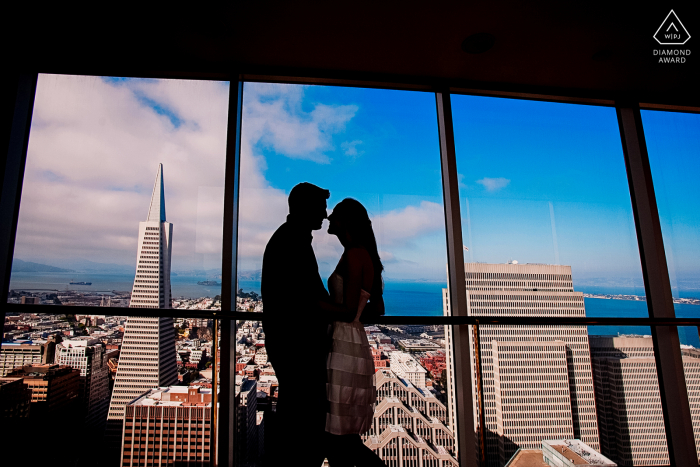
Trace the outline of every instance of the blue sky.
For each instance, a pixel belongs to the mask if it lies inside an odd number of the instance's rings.
[[[466,261],[502,263],[511,259],[523,262],[572,265],[575,284],[626,287],[643,294],[641,268],[622,150],[615,112],[612,108],[468,96],[453,96],[453,106],[464,242],[471,250],[465,253]],[[356,197],[381,222],[387,223],[412,209],[420,216],[422,202],[434,203],[433,213],[443,210],[436,111],[434,96],[429,93],[331,87],[246,84],[244,88],[244,134],[249,128],[250,155],[267,190],[277,190],[281,200],[297,182],[308,181],[332,190],[329,208],[346,196]],[[438,221],[431,228],[424,226],[399,241],[389,238],[379,247],[388,253],[387,277],[412,280],[444,280],[446,263],[444,220]],[[310,124],[318,111],[335,113],[335,127],[318,130],[313,145],[299,135],[305,131],[284,128],[291,121]],[[333,264],[333,256],[340,254],[336,245],[319,231],[317,244],[321,263]],[[245,259],[247,248],[243,248],[242,269],[254,268],[263,243],[250,251],[251,261]],[[269,224],[270,234],[286,213],[282,205]],[[257,205],[243,182],[241,202]],[[243,172],[248,163],[244,147]],[[314,148],[305,155],[299,147]],[[241,219],[244,230],[248,221]]]
[[[345,197],[353,197],[364,204],[372,218],[387,278],[401,280],[446,281],[446,252],[438,138],[434,94],[427,93],[312,86],[271,85],[248,83],[244,86],[244,98],[241,207],[241,269],[259,269],[265,241],[284,220],[286,213],[286,196],[294,185],[305,180],[331,190],[329,210]],[[336,239],[326,235],[325,228],[314,236],[322,274],[330,274],[343,251]],[[248,207],[257,207],[247,215],[244,211]]]
[[[289,159],[260,143],[261,149],[271,169],[265,175],[272,185],[282,188],[292,186],[302,178],[329,188],[331,192],[356,193],[358,199],[362,198],[364,192],[396,195],[415,196],[436,201],[442,198],[439,149],[434,95],[429,93],[392,91],[351,88],[313,86],[306,88],[302,108],[307,112],[313,110],[314,104],[321,103],[332,106],[357,105],[357,112],[345,127],[344,131],[334,136],[332,147],[324,153],[330,158],[328,164]],[[385,205],[385,209],[396,209],[403,205]],[[351,146],[355,151],[348,151]]]
[[[700,286],[700,184],[698,179],[700,175],[700,115],[654,111],[643,111],[642,116],[658,208],[661,221],[665,249],[674,295],[685,292],[697,297]]]
[[[163,80],[127,80],[41,75],[37,93],[18,231],[16,257],[59,266],[65,258],[81,257],[94,261],[134,265],[137,223],[144,218],[157,163],[164,162],[168,216],[175,225],[174,265],[180,268],[217,268],[220,263],[228,83]],[[259,269],[265,243],[287,215],[286,196],[295,184],[306,180],[331,190],[329,209],[346,196],[357,198],[369,209],[389,280],[446,281],[446,249],[435,99],[432,93],[334,87],[246,83],[244,88],[239,255],[241,270]],[[509,261],[571,264],[576,285],[625,286],[642,290],[640,263],[616,115],[612,108],[453,95],[453,105],[464,241],[469,247],[465,260],[498,263]],[[646,111],[643,116],[671,272],[676,290],[699,289],[698,259],[700,196],[698,185],[700,116]],[[329,276],[342,251],[336,239],[320,231],[314,241],[322,273]]]
[[[503,262],[512,259],[523,262],[571,265],[575,285],[612,285],[642,288],[641,269],[624,162],[615,112],[613,108],[468,96],[453,96],[453,106],[458,170],[462,181],[461,189],[464,237],[468,245],[471,230],[471,249],[466,255],[468,261]]]

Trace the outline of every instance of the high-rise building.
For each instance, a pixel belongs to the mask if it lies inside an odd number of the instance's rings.
[[[115,380],[107,420],[116,422],[116,427],[109,427],[112,431],[117,428],[121,431],[120,424],[124,417],[124,407],[137,397],[153,388],[170,386],[177,382],[177,371],[174,323],[171,317],[157,316],[159,317],[129,317],[126,322]],[[171,305],[170,278],[173,225],[166,222],[162,163],[159,165],[148,213],[147,221],[139,223],[138,258],[130,308],[170,309]]]
[[[481,325],[478,333],[481,370],[481,388],[474,374],[474,415],[478,418],[478,394],[481,389],[484,415],[484,441],[487,463],[491,466],[503,466],[518,449],[538,449],[543,439],[577,438],[594,449],[600,449],[587,326],[503,326]],[[583,293],[574,291],[570,266],[511,263],[505,264],[465,263],[465,278],[468,316],[514,316],[585,317]],[[470,334],[471,360],[475,366],[475,336]],[[445,315],[450,313],[446,290],[443,301]],[[448,395],[454,398],[454,388],[448,388]]]
[[[499,442],[498,452],[504,456],[501,460],[502,465],[510,458],[509,454],[517,451],[520,447],[538,442],[532,440],[533,436],[540,439],[573,439],[572,401],[567,360],[567,345],[562,341],[503,341],[491,340],[491,359],[493,366],[493,399],[496,433]]]
[[[211,423],[212,389],[176,386],[172,387],[151,389],[127,405],[124,414],[121,454],[121,466],[140,465],[209,465],[211,458]]]
[[[49,420],[57,417],[70,416],[74,411],[79,400],[79,371],[67,366],[62,366],[55,364],[40,364],[36,365],[28,365],[18,368],[8,373],[8,378],[21,378],[24,384],[31,392],[31,401],[30,416],[38,420]]]
[[[29,416],[30,405],[31,401],[31,391],[27,385],[23,384],[23,379],[19,377],[8,378],[4,377],[0,377],[0,419],[17,418],[25,418]]]
[[[447,409],[429,389],[415,387],[411,382],[398,376],[391,369],[380,369],[375,375],[375,384],[377,392],[377,400],[372,427],[363,437],[367,446],[378,454],[386,464],[395,467],[413,466],[458,467],[458,462],[455,457],[455,437],[453,431],[446,425],[447,417]]]
[[[240,386],[236,386],[236,391],[235,398],[238,414],[236,422],[237,426],[236,440],[237,444],[237,465],[244,466],[253,466],[257,465],[259,450],[259,442],[260,434],[258,431],[259,427],[257,419],[257,382],[253,379],[245,379]]]
[[[447,419],[446,423],[457,437],[456,406],[456,400],[455,387],[453,381],[455,373],[453,353],[453,326],[445,326],[446,373],[447,379],[447,388],[445,388],[447,393]],[[443,289],[442,293],[443,301],[443,313],[446,317],[450,315],[449,296],[448,289]]]
[[[61,335],[50,336],[45,343],[29,344],[21,344],[9,342],[4,342],[0,350],[0,376],[5,376],[16,368],[26,365],[39,364],[47,364],[54,363],[56,342],[61,342]]]
[[[163,165],[159,164],[148,213],[147,220],[139,223],[139,227],[136,274],[132,291],[130,308],[171,308],[171,288],[170,279],[173,225],[166,221],[163,174]]]
[[[99,430],[104,428],[109,404],[109,370],[103,346],[99,340],[88,337],[81,337],[62,341],[56,348],[56,363],[71,367],[80,371],[80,396],[82,400],[86,426],[89,429]]]
[[[601,443],[601,452],[622,466],[661,465],[670,463],[652,340],[651,336],[613,337],[591,336],[590,343],[595,379],[595,388]],[[683,349],[683,363],[697,449],[700,458],[700,361],[696,349]]]

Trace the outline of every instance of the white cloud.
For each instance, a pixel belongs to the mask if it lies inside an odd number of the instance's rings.
[[[464,182],[464,178],[465,178],[464,174],[458,173],[458,184],[460,189],[468,188],[466,184]]]
[[[378,251],[378,252],[382,262],[385,264],[392,262],[396,260],[394,254],[388,251],[382,250]]]
[[[364,151],[358,151],[357,146],[363,142],[360,140],[355,140],[351,141],[346,141],[341,144],[341,149],[343,149],[345,155],[350,156],[354,158],[364,153]]]
[[[292,159],[305,159],[326,164],[330,159],[322,152],[333,148],[333,136],[344,131],[347,123],[353,118],[358,109],[356,105],[345,105],[331,106],[317,103],[312,110],[305,112],[301,105],[305,86],[257,83],[247,85],[244,94],[244,114],[242,131],[240,211],[238,251],[242,269],[259,268],[265,246],[273,233],[285,220],[288,212],[287,195],[284,190],[272,187],[263,175],[267,169],[265,157],[260,153],[260,147],[270,147],[279,153]],[[315,243],[318,258],[338,258],[337,240],[327,237],[326,232],[315,232]]]
[[[444,210],[441,204],[422,200],[418,206],[408,206],[402,209],[390,211],[383,215],[374,217],[372,221],[379,242],[385,246],[394,246],[403,245],[422,235],[445,229],[444,218]]]
[[[267,241],[285,219],[287,212],[287,197],[284,191],[271,186],[264,176],[268,166],[259,148],[266,145],[291,158],[302,157],[324,163],[326,159],[299,153],[303,147],[312,149],[332,147],[332,136],[342,133],[347,123],[357,109],[355,105],[334,106],[316,105],[315,109],[305,113],[300,110],[303,88],[299,86],[256,84],[245,87],[243,135],[241,154],[241,193],[240,198],[239,251],[241,269],[259,268]],[[386,212],[372,217],[373,226],[384,259],[388,262],[407,265],[411,262],[406,258],[398,258],[415,246],[419,237],[445,231],[443,205],[423,200],[417,204]],[[328,276],[342,253],[342,247],[335,236],[328,235],[325,229],[314,232],[313,246],[323,275]],[[363,141],[354,140],[341,143],[340,147],[349,156],[362,153],[356,149]],[[315,127],[308,122],[319,121],[322,113],[324,124]],[[397,250],[405,249],[400,256]]]
[[[289,158],[310,160],[321,163],[331,162],[324,151],[333,149],[332,140],[333,134],[344,131],[346,123],[353,118],[359,108],[354,105],[345,105],[331,106],[317,103],[311,112],[303,111],[301,103],[304,91],[304,86],[277,84],[256,84],[247,85],[244,95],[243,139],[248,141],[251,147],[259,143]]]
[[[145,220],[158,162],[164,164],[167,220],[174,224],[173,269],[220,268],[227,121],[228,85],[216,82],[161,80],[132,80],[113,82],[94,77],[41,75],[38,85],[23,189],[15,257],[60,266],[60,259],[78,258],[133,266],[135,262],[138,222]],[[288,210],[285,190],[272,186],[266,178],[267,162],[262,152],[266,147],[292,159],[305,159],[321,163],[330,161],[326,153],[334,150],[333,138],[341,135],[358,110],[358,106],[317,104],[302,108],[304,86],[246,84],[241,149],[238,249],[241,269],[259,268],[265,246],[273,232],[285,221]],[[444,213],[440,203],[414,201],[414,205],[378,214],[371,219],[385,262],[408,266],[419,238],[444,230]],[[323,231],[314,232],[314,247],[325,276],[329,274],[343,250],[337,239]],[[340,149],[351,158],[361,154],[360,139],[341,142]]]
[[[445,255],[444,240],[435,242],[435,238],[425,241],[429,237],[445,233],[443,208],[441,204],[422,200],[419,204],[385,212],[371,217],[372,225],[376,238],[381,259],[385,266],[385,278],[402,279],[428,278],[441,280],[445,276],[444,261]],[[329,234],[324,230],[314,232],[313,247],[318,260],[322,277],[328,277],[332,272],[344,249],[336,237]]]
[[[214,267],[221,262],[221,229],[222,197],[203,204],[198,201],[200,189],[222,189],[224,175],[228,85],[216,82],[161,80],[132,80],[114,83],[96,77],[41,75],[38,82],[23,190],[15,253],[16,258],[31,258],[51,263],[67,258],[81,257],[98,262],[113,262],[129,266],[135,264],[138,222],[145,220],[158,162],[163,162],[167,219],[174,224],[173,268]],[[176,128],[168,114],[181,121]]]
[[[507,179],[502,177],[494,178],[485,177],[475,182],[481,184],[487,191],[492,192],[497,191],[505,187],[510,183],[510,179]]]

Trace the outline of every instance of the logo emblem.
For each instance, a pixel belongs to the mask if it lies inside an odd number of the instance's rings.
[[[678,17],[673,10],[671,10],[661,25],[653,36],[656,41],[661,45],[683,45],[690,39],[690,35],[683,25]]]

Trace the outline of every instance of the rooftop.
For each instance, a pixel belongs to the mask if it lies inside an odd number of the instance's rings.
[[[167,406],[171,407],[180,406],[189,406],[194,405],[204,407],[211,407],[211,401],[212,389],[199,387],[172,386],[152,389],[130,403],[129,405],[136,406]],[[189,400],[176,400],[183,399],[192,388],[196,391],[193,395],[187,398]],[[175,400],[171,400],[171,395],[175,396]]]
[[[584,459],[575,452],[570,449],[565,445],[552,445],[551,447],[558,452],[570,460],[573,464],[578,465],[588,465],[588,461]]]
[[[539,449],[526,449],[528,450],[519,449],[505,466],[508,467],[550,467],[543,461],[542,451]]]
[[[587,466],[602,466],[613,467],[617,464],[589,446],[585,443],[577,439],[564,439],[560,440],[542,440],[542,452],[551,457],[553,454],[551,450],[555,451],[568,460],[564,465]]]

